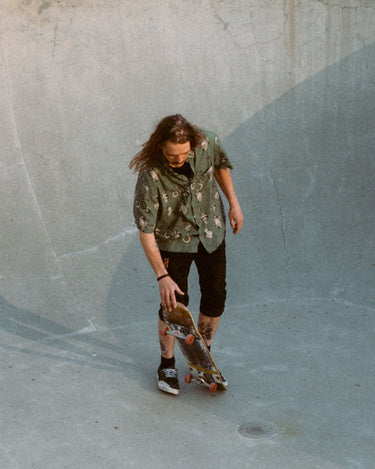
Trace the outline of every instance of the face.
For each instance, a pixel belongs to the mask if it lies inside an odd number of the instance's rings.
[[[171,167],[177,168],[181,167],[185,163],[190,152],[191,148],[190,142],[180,143],[174,143],[168,140],[162,144],[161,147],[162,152]]]

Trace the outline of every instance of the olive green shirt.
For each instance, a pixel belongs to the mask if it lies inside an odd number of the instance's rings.
[[[212,252],[219,247],[225,236],[225,218],[223,206],[214,175],[214,169],[232,168],[231,163],[216,133],[204,131],[206,138],[200,145],[192,150],[187,158],[187,162],[190,166],[192,171],[190,179],[185,175],[176,173],[169,165],[165,157],[161,154],[155,161],[152,167],[139,173],[135,190],[134,205],[134,218],[138,229],[145,233],[154,233],[159,249],[171,252],[197,252],[200,241],[208,252]]]

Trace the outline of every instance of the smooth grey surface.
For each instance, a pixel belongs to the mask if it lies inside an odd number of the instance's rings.
[[[375,185],[373,181],[375,173],[375,60],[375,46],[371,45],[320,72],[280,97],[235,130],[225,141],[227,147],[239,160],[233,175],[245,202],[245,214],[248,222],[245,226],[245,234],[238,245],[233,244],[233,264],[240,261],[240,270],[250,271],[248,282],[243,282],[237,293],[243,302],[248,295],[261,298],[257,289],[268,298],[333,298],[352,303],[375,307]],[[241,255],[247,248],[248,256]],[[236,277],[234,270],[229,277]]]
[[[3,0],[0,7],[0,347],[3,365],[0,374],[0,465],[2,469],[89,469],[205,466],[274,469],[373,469],[375,460],[374,349],[375,270],[374,247],[375,12],[372,0],[244,0],[184,2],[161,0]],[[126,166],[161,116],[176,112],[220,134],[235,166],[233,177],[247,222],[239,236],[228,235],[228,304],[213,346],[214,358],[230,383],[229,392],[213,395],[198,386],[181,383],[181,395],[176,398],[159,393],[154,383],[160,353],[156,335],[157,285],[139,244],[131,213],[135,177]],[[246,438],[237,431],[246,422],[269,423],[275,430],[273,437],[257,440]],[[195,270],[191,278],[191,309],[196,314],[199,300]],[[177,350],[181,378],[186,366]]]
[[[133,315],[125,327],[87,334],[62,331],[54,322],[41,322],[39,318],[2,302],[1,352],[3,365],[1,376],[3,403],[1,407],[2,436],[1,451],[2,468],[38,467],[43,468],[185,467],[189,464],[207,466],[281,468],[372,468],[374,459],[373,396],[374,383],[373,340],[374,320],[373,309],[320,300],[299,303],[295,301],[252,305],[246,308],[229,307],[216,338],[214,352],[215,358],[231,384],[228,392],[212,395],[205,388],[181,382],[181,394],[177,397],[164,395],[155,389],[155,364],[158,354],[157,342],[145,338],[151,334],[150,322]],[[273,424],[276,433],[272,438],[253,440],[241,436],[237,428],[244,422],[255,422]],[[179,351],[176,358],[182,375],[187,368]]]

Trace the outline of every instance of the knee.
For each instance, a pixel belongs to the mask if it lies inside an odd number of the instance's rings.
[[[201,313],[206,316],[214,318],[221,317],[223,313],[225,308],[226,294],[226,290],[223,291],[212,296],[205,297],[201,299],[200,308]]]

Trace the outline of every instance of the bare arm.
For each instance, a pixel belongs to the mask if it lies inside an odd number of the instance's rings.
[[[231,175],[229,169],[215,169],[215,178],[227,199],[229,204],[229,214],[228,214],[230,225],[233,229],[233,233],[236,234],[241,230],[243,223],[244,218],[235,191]]]
[[[168,273],[166,267],[165,267],[153,233],[150,234],[139,231],[140,241],[146,256],[157,277],[161,276]],[[159,281],[159,291],[163,308],[170,310],[176,306],[175,292],[181,295],[185,294],[180,289],[178,285],[173,281],[171,277],[167,276]]]

